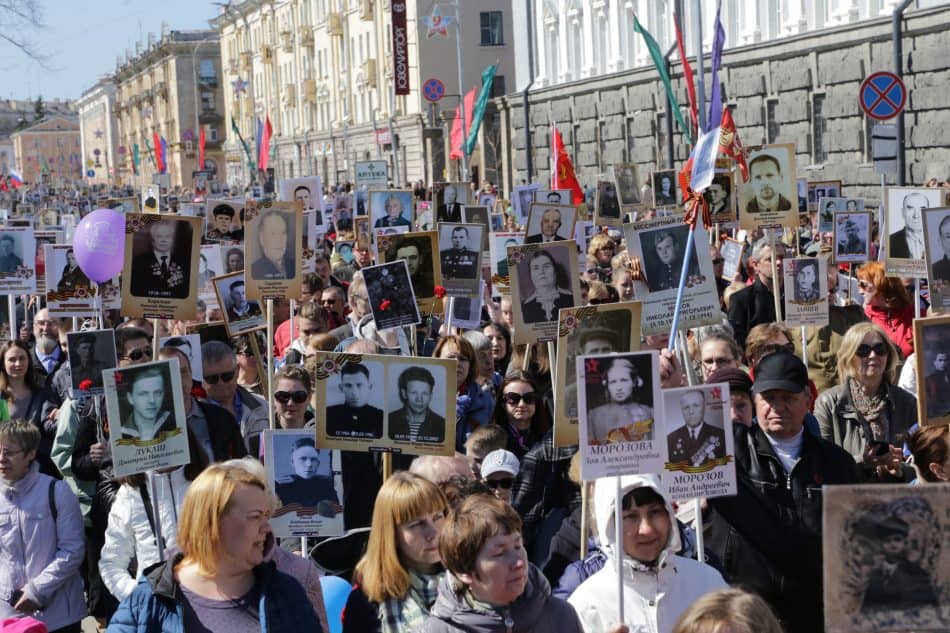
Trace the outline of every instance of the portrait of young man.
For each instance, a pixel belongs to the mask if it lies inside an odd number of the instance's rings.
[[[362,363],[348,362],[340,369],[337,387],[344,397],[344,403],[327,407],[326,416],[326,432],[328,436],[342,438],[380,439],[383,432],[383,410],[368,404],[373,390],[373,380],[368,366]],[[383,376],[379,375],[376,379],[380,380]]]
[[[278,459],[282,458],[291,465],[292,473],[275,481],[275,492],[283,506],[295,504],[308,509],[319,508],[322,501],[328,501],[334,505],[339,505],[339,500],[332,477],[322,473],[324,466],[331,458],[331,451],[327,450],[322,451],[316,448],[313,437],[303,437],[295,439],[287,449],[278,451]],[[328,511],[332,517],[334,512],[328,507]]]
[[[398,400],[390,401],[401,404],[400,408],[390,411],[388,418],[388,432],[391,439],[398,441],[441,443],[445,439],[446,419],[430,408],[436,383],[436,379],[431,370],[425,367],[413,366],[400,371],[397,383]]]

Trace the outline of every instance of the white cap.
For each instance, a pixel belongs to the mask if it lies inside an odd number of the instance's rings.
[[[486,478],[491,475],[500,472],[504,472],[508,473],[514,477],[518,475],[520,468],[520,463],[517,457],[511,452],[503,449],[499,449],[488,453],[483,460],[480,467],[480,471],[482,478]]]

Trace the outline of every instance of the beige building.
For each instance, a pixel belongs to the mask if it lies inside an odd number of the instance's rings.
[[[79,119],[83,179],[90,184],[107,184],[111,182],[115,172],[118,145],[117,120],[115,114],[115,104],[116,86],[111,76],[101,78],[92,88],[85,91],[76,103]]]
[[[24,181],[28,183],[44,182],[55,185],[61,185],[66,182],[76,182],[81,176],[81,162],[79,124],[76,116],[57,114],[48,117],[24,129],[11,134],[15,156],[15,162]]]
[[[406,2],[410,95],[392,96],[391,2],[380,0],[246,0],[230,4],[211,24],[220,31],[222,64],[227,76],[225,105],[228,133],[225,149],[228,183],[248,185],[251,175],[246,154],[229,123],[233,117],[255,164],[257,120],[269,116],[274,130],[270,161],[277,178],[316,174],[327,184],[353,180],[354,161],[382,159],[389,161],[391,180],[401,183],[422,179],[430,182],[448,176],[455,166],[446,164],[448,134],[460,94],[455,24],[448,27],[447,38],[429,37],[421,19],[429,15],[429,5],[410,0]],[[463,92],[481,86],[481,73],[488,65],[499,63],[494,94],[504,94],[507,82],[513,85],[514,55],[510,0],[481,0],[462,3],[462,60]],[[486,164],[494,170],[496,142],[480,144],[471,162],[478,174],[486,175]],[[433,106],[423,98],[422,85],[430,77],[444,84],[445,97]],[[391,153],[393,136],[398,140],[398,156]],[[486,120],[498,121],[490,108]],[[448,17],[456,9],[442,7]]]
[[[179,31],[172,30],[156,40],[150,35],[148,45],[139,46],[134,56],[128,52],[118,65],[115,73],[116,93],[116,110],[118,117],[118,175],[121,181],[139,184],[152,181],[157,171],[154,156],[153,134],[157,132],[167,140],[166,160],[170,186],[188,188],[192,187],[192,173],[198,170],[198,130],[204,127],[206,138],[205,169],[220,173],[224,163],[221,145],[225,133],[221,105],[223,99],[218,32],[211,30]],[[132,169],[136,145],[140,159],[137,176]]]

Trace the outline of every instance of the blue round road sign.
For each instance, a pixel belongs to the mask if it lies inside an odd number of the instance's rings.
[[[433,103],[442,99],[445,93],[445,87],[442,81],[435,78],[431,78],[426,80],[422,88],[423,95],[426,100]]]
[[[877,120],[888,120],[898,115],[905,107],[907,95],[906,87],[898,76],[890,72],[882,71],[871,74],[863,81],[859,91],[861,107],[868,116]]]

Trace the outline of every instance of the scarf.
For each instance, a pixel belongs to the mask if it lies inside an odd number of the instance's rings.
[[[438,596],[438,586],[443,576],[444,572],[428,575],[409,571],[410,585],[407,595],[403,599],[393,598],[385,600],[380,607],[381,633],[400,633],[421,630],[422,626]]]
[[[862,392],[856,381],[849,379],[848,383],[849,391],[856,410],[870,428],[871,436],[868,440],[881,441],[887,441],[889,436],[889,423],[885,414],[887,405],[885,385],[883,381],[877,393],[867,396]]]

